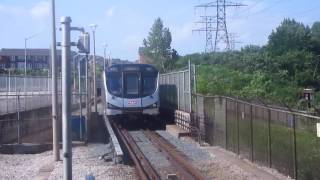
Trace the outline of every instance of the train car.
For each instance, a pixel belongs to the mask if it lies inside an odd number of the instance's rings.
[[[159,74],[158,70],[154,67],[150,65],[146,64],[118,64],[108,67],[106,70],[103,77],[104,79],[106,107],[106,115],[110,117],[125,115],[143,115],[156,117],[159,113]]]

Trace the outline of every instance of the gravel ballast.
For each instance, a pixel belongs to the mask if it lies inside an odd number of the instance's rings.
[[[108,151],[107,145],[103,144],[90,144],[86,146],[73,147],[73,158],[72,162],[73,168],[73,179],[85,179],[85,176],[90,174],[94,176],[96,180],[103,179],[123,180],[130,179],[136,179],[135,169],[132,167],[120,164],[114,165],[112,161],[107,162],[98,158],[102,155]],[[8,155],[0,154],[0,179],[7,180],[30,180],[37,179],[39,174],[39,170],[43,167],[49,165],[53,166],[53,171],[49,173],[47,179],[54,180],[63,178],[62,161],[57,162],[53,162],[52,151],[48,151],[40,154],[28,155]]]
[[[182,152],[183,154],[187,155],[187,157],[194,161],[200,162],[202,161],[204,162],[209,161],[213,159],[213,156],[205,150],[201,149],[194,144],[185,142],[180,140],[169,133],[165,131],[157,131],[157,133],[163,137],[165,139],[176,147],[178,151]]]
[[[18,154],[20,155],[14,155],[0,154],[0,179],[3,180],[21,180],[21,179],[25,180],[34,179],[38,174],[40,168],[44,165],[52,163],[52,151],[48,151],[40,154],[34,154],[36,155],[28,154],[24,155]]]
[[[167,160],[166,156],[155,147],[152,142],[149,141],[149,140],[142,131],[131,131],[130,133],[136,143],[137,144],[144,155],[149,161],[150,163],[163,179],[166,179],[167,175],[168,174],[172,171],[173,167],[172,169],[171,163]]]
[[[108,152],[105,144],[92,144],[85,147],[78,147],[73,149],[72,170],[73,168],[73,179],[85,179],[85,175],[93,175],[96,180],[103,179],[125,180],[128,179],[136,179],[136,176],[134,168],[124,165],[118,164],[114,165],[112,161],[106,162],[98,157],[102,156],[104,153]],[[62,179],[63,175],[62,174],[62,169],[63,165],[61,161],[55,164],[54,171],[50,174],[49,180]]]
[[[142,131],[131,131],[130,133],[139,147],[140,149],[154,167],[160,167],[158,168],[166,167],[170,166],[170,163],[166,158],[149,140]]]

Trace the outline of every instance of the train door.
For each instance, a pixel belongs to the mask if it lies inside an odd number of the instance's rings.
[[[124,96],[123,107],[126,108],[138,108],[142,106],[140,95],[140,82],[141,76],[139,72],[124,72],[123,77],[124,85],[123,98]]]

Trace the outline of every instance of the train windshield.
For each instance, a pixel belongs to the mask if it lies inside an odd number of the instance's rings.
[[[127,73],[123,75],[125,76],[124,77],[125,89],[124,94],[126,98],[135,98],[139,96],[139,74],[137,73]]]
[[[108,90],[110,93],[111,94],[115,96],[121,96],[122,92],[122,81],[121,74],[116,74],[110,73],[109,75],[108,73],[107,80],[107,84]]]
[[[145,96],[152,95],[154,92],[156,88],[157,82],[157,75],[155,74],[153,75],[147,75],[143,76],[143,84],[142,82],[143,86],[142,90],[143,96]]]

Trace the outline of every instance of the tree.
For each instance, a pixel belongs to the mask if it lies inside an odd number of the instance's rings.
[[[312,25],[311,30],[311,37],[312,45],[312,49],[315,53],[315,54],[319,55],[320,53],[320,22],[316,22]]]
[[[147,38],[143,40],[143,46],[139,50],[143,55],[149,57],[147,58],[151,60],[151,63],[155,65],[163,72],[167,71],[166,64],[172,64],[167,62],[168,61],[172,59],[172,53],[171,46],[172,38],[171,33],[169,29],[164,27],[163,22],[160,18],[157,18],[154,23],[151,29]]]
[[[267,47],[268,51],[273,55],[280,55],[288,51],[293,50],[306,50],[310,49],[310,28],[301,23],[297,22],[293,19],[284,19],[284,20],[279,27],[278,26],[274,32],[273,30],[271,34],[269,37],[269,41]]]

